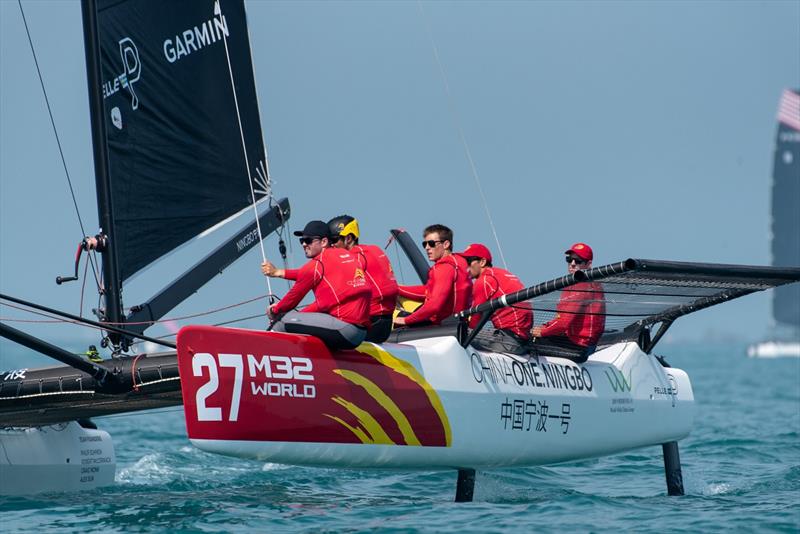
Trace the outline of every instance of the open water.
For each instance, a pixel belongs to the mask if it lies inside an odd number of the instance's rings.
[[[680,445],[686,496],[667,497],[660,445],[615,456],[554,466],[478,472],[474,503],[452,503],[456,476],[454,472],[351,471],[293,467],[214,456],[193,448],[186,439],[182,412],[176,409],[154,413],[106,417],[95,421],[114,437],[118,464],[116,486],[90,492],[0,498],[0,531],[13,532],[253,531],[258,530],[333,532],[347,531],[432,532],[606,532],[627,530],[639,532],[712,531],[800,532],[800,359],[747,359],[743,345],[662,345],[659,352],[674,366],[687,370],[693,383],[697,407],[694,431]],[[11,361],[6,344],[2,368]]]

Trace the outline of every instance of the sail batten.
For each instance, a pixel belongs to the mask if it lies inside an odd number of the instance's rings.
[[[266,162],[243,0],[222,0],[218,6],[214,0],[163,2],[155,0],[102,0],[97,4],[108,151],[115,226],[120,275],[123,281],[173,249],[235,215],[253,203],[250,180]],[[231,86],[225,49],[228,45],[236,95]],[[269,193],[259,186],[255,194],[257,201]],[[235,101],[241,113],[241,135]]]

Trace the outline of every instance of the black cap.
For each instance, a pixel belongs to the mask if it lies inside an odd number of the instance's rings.
[[[306,225],[302,231],[297,231],[293,232],[295,236],[304,237],[321,237],[330,238],[329,226],[325,222],[318,220],[313,220],[306,224]]]

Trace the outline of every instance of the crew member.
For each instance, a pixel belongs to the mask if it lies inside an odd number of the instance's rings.
[[[597,343],[605,328],[605,304],[602,286],[596,282],[582,282],[561,291],[561,296],[556,308],[556,317],[547,323],[533,328],[534,346],[538,353],[559,356],[565,355],[563,349],[567,349],[567,355],[575,354],[570,358],[579,363],[585,362],[589,355],[595,350]],[[579,270],[587,270],[592,268],[593,250],[586,243],[577,243],[565,251],[569,274],[573,274]]]
[[[398,286],[389,260],[380,247],[373,245],[359,244],[359,229],[358,222],[354,217],[347,215],[342,215],[331,219],[328,223],[331,238],[332,246],[348,250],[359,258],[372,294],[369,313],[371,323],[366,337],[366,341],[381,343],[387,340],[391,332],[392,326],[392,316],[397,302]]]
[[[488,248],[481,244],[471,244],[462,252],[456,253],[464,258],[467,263],[470,277],[474,279],[472,306],[522,290],[524,287],[518,277],[504,269],[492,266],[492,255]],[[529,302],[522,302],[499,309],[493,313],[491,319],[495,329],[491,340],[477,339],[479,346],[488,350],[518,354],[527,353],[533,319],[533,311]],[[480,314],[470,317],[470,327],[475,328],[480,319]]]
[[[469,307],[472,299],[472,287],[467,270],[466,262],[463,257],[452,253],[453,231],[444,225],[435,224],[427,227],[423,233],[424,239],[422,243],[430,261],[434,262],[428,273],[428,282],[423,286],[399,286],[399,294],[408,299],[423,302],[421,306],[408,316],[394,318],[395,325],[418,326],[440,324],[443,319]]]
[[[282,299],[268,308],[268,314],[271,320],[279,319],[273,326],[273,331],[307,334],[319,337],[332,349],[353,348],[359,345],[365,338],[369,324],[369,308],[371,293],[357,256],[344,250],[330,248],[330,238],[328,225],[322,221],[311,221],[302,230],[293,233],[300,238],[305,255],[310,261],[293,273],[296,282]],[[314,291],[315,301],[300,312],[292,311],[310,290]],[[262,264],[262,272],[268,276],[276,276],[277,269],[268,260]]]

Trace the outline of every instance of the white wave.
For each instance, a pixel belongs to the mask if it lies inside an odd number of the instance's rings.
[[[263,465],[261,471],[276,471],[288,469],[292,466],[290,466],[285,464],[271,463],[268,462]]]
[[[175,477],[175,471],[165,464],[163,459],[163,455],[159,453],[152,453],[144,456],[131,466],[118,471],[116,479],[120,483],[125,483],[140,484],[158,482],[165,482]]]
[[[702,494],[707,496],[712,495],[716,495],[728,493],[732,489],[730,484],[724,483],[712,483],[708,484],[703,489]]]

